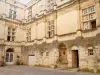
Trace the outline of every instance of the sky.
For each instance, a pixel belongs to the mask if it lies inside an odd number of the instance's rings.
[[[30,1],[32,0],[15,0],[24,4],[26,4]]]

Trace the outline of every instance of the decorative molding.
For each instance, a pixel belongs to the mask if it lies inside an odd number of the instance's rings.
[[[67,36],[75,34],[77,34],[77,32],[72,32],[72,33],[60,34],[62,35],[57,34],[58,37]]]

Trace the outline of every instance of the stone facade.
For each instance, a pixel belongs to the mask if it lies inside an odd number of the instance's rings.
[[[9,16],[9,13],[5,11],[11,9],[6,6],[13,5],[17,7],[16,11],[20,12],[16,15],[17,20],[15,19],[11,19],[3,16],[3,19],[1,15],[0,21],[0,31],[1,29],[0,36],[0,50],[1,60],[3,56],[6,63],[7,63],[7,59],[14,59],[12,60],[13,64],[16,63],[18,57],[19,58],[20,57],[23,64],[28,64],[29,62],[29,57],[30,55],[34,55],[36,59],[35,61],[36,63],[32,65],[36,65],[53,66],[55,65],[59,67],[77,68],[84,69],[88,68],[89,69],[100,69],[100,20],[100,13],[99,15],[100,9],[100,0],[63,0],[65,1],[57,0],[53,0],[49,4],[47,0],[42,0],[38,1],[38,0],[36,2],[32,1],[26,6],[20,3],[13,3],[13,0],[10,2],[6,2],[2,0],[0,2],[4,7],[3,9],[5,8],[7,9],[1,12],[0,13],[2,15],[5,14]],[[9,41],[9,28],[11,28],[12,30],[10,34],[11,34],[13,34],[13,29],[16,29],[15,30],[14,37],[11,35],[10,36],[11,39]],[[9,52],[9,48],[10,50],[12,52]],[[9,61],[8,65],[9,63],[10,65],[10,60]],[[0,9],[2,9],[1,7],[0,5]],[[42,6],[45,5],[47,6]],[[9,58],[6,57],[8,56]]]

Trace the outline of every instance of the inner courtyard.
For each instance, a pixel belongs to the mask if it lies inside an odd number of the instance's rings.
[[[21,65],[38,66],[56,68],[76,68],[81,70],[85,70],[87,69],[91,71],[92,70],[95,72],[100,71],[100,0],[31,0],[26,4],[24,4],[16,0],[0,0],[0,51],[0,65],[4,64],[9,66],[16,65]]]

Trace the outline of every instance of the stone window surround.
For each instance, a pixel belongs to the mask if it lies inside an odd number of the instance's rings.
[[[47,22],[47,37],[50,38],[54,37],[55,32],[55,28],[54,27],[55,21],[53,20],[51,20]]]
[[[31,41],[31,28],[27,29],[27,38],[26,36],[27,40],[27,41]]]
[[[88,47],[88,56],[94,55],[94,51],[93,47]]]
[[[32,7],[29,7],[28,10],[28,21],[32,20]]]
[[[7,37],[7,41],[14,41],[15,39],[15,35],[16,31],[15,30],[17,29],[9,27],[8,28],[8,32]]]
[[[16,7],[12,5],[10,5],[9,14],[9,18],[14,19],[16,19],[16,15],[17,17],[16,12]]]
[[[97,21],[96,20],[95,7],[94,5],[83,9],[82,10],[82,20],[83,30],[93,29],[92,28],[91,22],[93,21]],[[89,27],[85,28],[84,25],[85,23],[89,23],[88,24],[87,26]],[[92,17],[93,15],[94,17],[95,18]],[[92,12],[91,10],[92,7]],[[93,8],[94,8],[94,9],[93,10]],[[87,20],[86,21],[86,19],[87,19]],[[84,20],[85,20],[85,21],[84,22]],[[95,27],[94,26],[94,28],[95,28]]]

